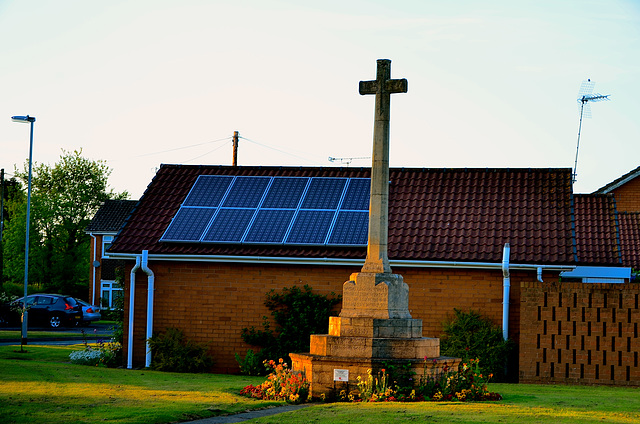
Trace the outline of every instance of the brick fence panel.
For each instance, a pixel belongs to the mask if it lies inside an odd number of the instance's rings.
[[[615,284],[548,283],[521,283],[520,359],[520,383],[554,383],[620,385],[640,385],[640,367],[638,363],[638,353],[640,349],[640,340],[638,333],[640,283]]]

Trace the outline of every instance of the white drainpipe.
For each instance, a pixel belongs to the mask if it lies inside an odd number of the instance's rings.
[[[153,334],[153,315],[154,293],[154,274],[152,270],[148,268],[148,250],[142,250],[142,258],[141,269],[148,275],[148,289],[147,312],[146,354],[146,360],[145,367],[151,367],[151,353],[149,341]]]
[[[510,243],[505,243],[503,251],[502,269],[503,273],[503,317],[502,322],[503,336],[504,340],[508,340],[509,314],[510,281],[509,261],[510,251]],[[541,271],[541,267],[537,269]]]
[[[542,273],[542,267],[538,267],[537,270],[537,281],[539,282],[543,282]]]
[[[133,338],[134,316],[135,306],[134,302],[135,296],[135,273],[140,267],[141,260],[140,256],[136,256],[136,264],[132,269],[130,273],[130,286],[129,309],[129,318],[127,352],[127,368],[132,370],[133,354]]]

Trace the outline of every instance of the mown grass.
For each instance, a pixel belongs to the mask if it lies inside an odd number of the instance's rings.
[[[145,370],[105,369],[68,364],[68,354],[83,345],[71,346],[29,346],[29,353],[19,353],[19,347],[11,346],[0,347],[0,414],[4,422],[17,423],[45,422],[50,423],[93,423],[98,421],[116,423],[171,423],[224,414],[230,414],[282,404],[278,402],[264,402],[241,397],[237,394],[244,385],[261,383],[265,379],[228,375],[164,373]],[[402,422],[465,423],[514,423],[523,424],[549,422],[558,423],[640,423],[640,388],[592,386],[528,385],[491,384],[489,390],[503,394],[504,400],[499,402],[463,403],[455,402],[319,404],[294,412],[256,419],[250,423],[302,424],[313,423],[355,423],[380,424]]]
[[[87,326],[81,326],[74,329],[69,328],[55,329],[42,329],[34,330],[28,329],[28,340],[36,339],[49,338],[74,337],[80,337],[81,335],[80,331],[84,329],[88,337],[93,337],[93,327],[98,324],[110,327],[115,326],[115,321],[102,320],[91,323]],[[21,328],[8,330],[6,329],[0,331],[0,341],[16,341],[20,342],[21,338]]]
[[[77,337],[80,335],[78,333],[66,331],[58,331],[36,330],[32,331],[30,330],[27,334],[29,340],[34,339],[48,338],[71,337]],[[7,341],[16,341],[20,342],[21,338],[21,330],[0,330],[0,340]]]
[[[249,384],[258,384],[265,379],[222,375],[165,373],[143,370],[110,369],[75,365],[68,363],[68,353],[83,346],[29,346],[29,353],[20,353],[17,346],[0,346],[0,412],[3,422],[18,423],[42,422],[47,423],[94,423],[98,421],[114,423],[162,423],[177,422],[223,414],[229,414],[281,404],[280,402],[257,401],[238,396],[239,389]]]

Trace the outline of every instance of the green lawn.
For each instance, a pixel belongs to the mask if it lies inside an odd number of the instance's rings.
[[[237,394],[244,385],[261,383],[264,379],[229,375],[163,373],[144,370],[105,369],[68,364],[68,354],[78,347],[28,346],[29,353],[19,353],[19,346],[0,346],[0,414],[5,422],[18,423],[90,423],[100,422],[123,423],[170,423],[223,414],[229,414],[281,404],[277,402],[262,402],[241,397]],[[598,386],[560,386],[491,384],[489,389],[503,394],[504,400],[499,402],[469,403],[452,402],[328,404],[317,404],[301,410],[250,421],[254,423],[353,423],[365,421],[369,424],[404,422],[463,423],[540,423],[552,421],[556,423],[640,423],[640,389]]]
[[[76,333],[65,331],[48,331],[28,331],[27,336],[29,340],[34,339],[49,338],[72,337],[76,337],[81,336]],[[16,341],[20,342],[21,338],[21,330],[0,330],[0,340],[7,341]]]
[[[85,329],[87,337],[96,337],[93,333],[92,324],[100,324],[110,326],[114,326],[116,321],[102,321],[98,321],[85,327],[78,327],[77,330],[73,330],[67,328],[60,330],[30,330],[29,328],[27,335],[29,340],[33,339],[50,338],[73,337],[82,337],[78,332],[78,330]],[[13,330],[0,330],[0,341],[21,341],[21,329],[15,329]]]

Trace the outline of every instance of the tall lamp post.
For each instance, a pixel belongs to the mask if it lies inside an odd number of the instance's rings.
[[[32,168],[33,136],[34,123],[37,118],[28,116],[14,116],[10,119],[15,122],[30,123],[30,137],[29,160],[28,183],[27,203],[26,224],[25,253],[24,284],[23,310],[22,317],[22,324],[21,347],[27,344],[27,325],[28,321],[27,300],[28,276],[29,258],[29,244],[30,222],[30,210],[31,190]]]

